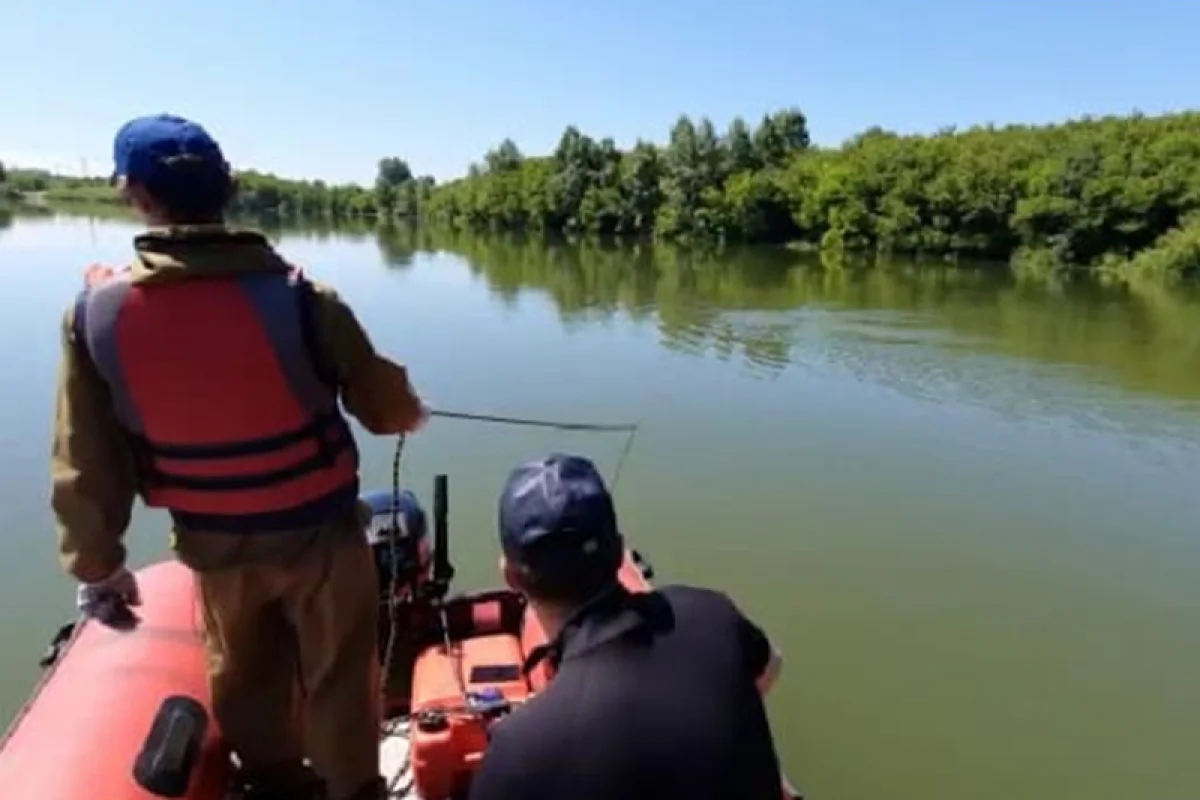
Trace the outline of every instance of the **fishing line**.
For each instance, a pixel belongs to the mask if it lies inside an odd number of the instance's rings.
[[[612,489],[614,494],[619,483],[627,457],[632,449],[636,435],[640,428],[640,422],[630,423],[604,423],[574,422],[473,413],[435,409],[430,409],[430,416],[462,420],[518,426],[538,427],[566,431],[575,431],[627,433],[614,475]]]
[[[490,415],[434,409],[429,412],[431,416],[456,419],[515,425],[520,425],[551,428],[562,430],[574,430],[608,432],[624,432],[635,431],[638,427],[638,423],[627,423],[609,424],[555,421],[540,419]]]

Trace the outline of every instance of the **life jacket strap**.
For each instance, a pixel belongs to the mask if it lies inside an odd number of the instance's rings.
[[[149,442],[139,436],[130,435],[144,488],[172,488],[216,492],[262,488],[283,483],[330,466],[340,454],[353,445],[352,434],[343,420],[335,414],[325,414],[302,428],[266,440],[202,446],[165,445]],[[223,459],[265,454],[310,439],[316,446],[316,452],[309,457],[279,469],[252,473],[216,476],[201,476],[183,475],[165,470],[158,463],[159,458],[198,462],[213,459]]]

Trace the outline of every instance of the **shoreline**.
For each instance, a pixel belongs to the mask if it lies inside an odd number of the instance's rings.
[[[737,118],[719,135],[706,118],[679,117],[662,146],[642,140],[625,150],[568,126],[552,154],[526,157],[510,139],[492,149],[462,177],[442,184],[415,175],[401,158],[382,159],[376,188],[291,180],[251,170],[237,173],[239,188],[230,216],[301,223],[365,226],[411,224],[488,234],[505,233],[592,238],[632,243],[663,242],[686,248],[757,244],[821,254],[823,260],[873,261],[897,257],[956,263],[962,260],[1004,262],[1017,274],[1059,277],[1087,273],[1114,280],[1188,284],[1200,282],[1200,112],[1084,118],[1056,124],[992,126],[927,135],[900,135],[872,127],[837,148],[810,147],[805,116],[794,108],[765,115],[754,128]],[[42,175],[11,169],[8,191],[32,180],[30,196],[41,207],[121,206],[107,180]]]
[[[1162,242],[1127,259],[1111,258],[1089,266],[1058,260],[1048,250],[1015,252],[1008,259],[985,258],[950,253],[890,252],[828,248],[808,240],[762,241],[695,239],[688,241],[668,240],[645,235],[597,234],[527,229],[478,230],[417,218],[388,219],[375,216],[331,217],[324,215],[280,215],[261,213],[231,216],[232,221],[272,233],[316,231],[335,233],[380,233],[402,226],[479,238],[516,238],[538,240],[547,247],[592,245],[632,250],[648,246],[704,254],[745,247],[772,250],[817,260],[823,269],[873,269],[896,263],[915,264],[927,267],[973,270],[981,268],[1006,271],[1025,281],[1056,282],[1081,278],[1106,283],[1147,285],[1186,288],[1200,285],[1200,246],[1191,248],[1191,236],[1200,239],[1200,228],[1172,229]],[[28,209],[77,217],[96,217],[135,221],[116,197],[97,200],[42,193],[34,202],[22,197],[6,206],[10,210]],[[1191,265],[1173,276],[1168,269],[1147,269],[1146,262],[1161,259],[1179,259],[1180,239],[1183,238],[1183,256]]]

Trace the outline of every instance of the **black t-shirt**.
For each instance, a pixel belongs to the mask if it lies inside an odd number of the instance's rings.
[[[639,800],[727,798],[777,800],[781,795],[780,773],[766,713],[755,682],[770,660],[768,638],[722,593],[690,587],[668,587],[642,596],[618,593],[567,626],[552,650],[561,658],[557,673],[546,690],[494,726],[491,741],[469,795],[470,800]]]

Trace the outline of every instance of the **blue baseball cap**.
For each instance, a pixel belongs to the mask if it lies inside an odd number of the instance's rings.
[[[502,492],[499,505],[499,530],[502,549],[507,557],[536,569],[581,568],[593,560],[608,556],[620,540],[613,501],[603,479],[592,462],[582,457],[556,453],[524,464],[511,471]]]
[[[201,181],[208,177],[227,177],[230,169],[218,144],[201,125],[178,116],[160,114],[135,118],[124,124],[116,134],[113,147],[114,169],[112,177],[113,182],[122,177],[143,184],[163,185],[173,180]]]

